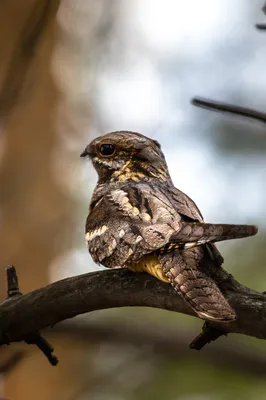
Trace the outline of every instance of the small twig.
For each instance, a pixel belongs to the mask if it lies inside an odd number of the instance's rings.
[[[6,268],[7,280],[7,284],[8,288],[7,293],[7,297],[8,299],[13,297],[16,296],[22,295],[22,294],[19,289],[18,280],[17,273],[16,275],[16,270],[14,266],[7,266]]]
[[[217,339],[221,336],[226,335],[226,332],[223,331],[213,327],[207,322],[205,322],[202,328],[202,332],[193,340],[189,346],[191,349],[200,350],[207,344]]]
[[[247,108],[229,104],[225,103],[222,103],[215,101],[207,99],[195,97],[191,101],[192,104],[196,106],[214,111],[220,112],[224,112],[237,115],[242,116],[256,120],[261,122],[266,123],[266,114],[252,109]]]
[[[259,30],[266,30],[266,24],[256,24],[255,27]]]
[[[54,349],[47,340],[38,333],[32,335],[28,335],[24,340],[27,344],[33,344],[37,346],[44,354],[47,358],[50,363],[50,364],[54,366],[58,364],[58,359],[53,353]]]
[[[38,333],[40,332],[34,332],[23,337],[23,340],[28,344],[34,344],[41,350],[48,360],[53,366],[57,365],[58,361],[57,357],[53,354],[54,348],[48,343],[49,342]],[[11,301],[18,297],[23,296],[19,289],[19,285],[16,270],[14,266],[6,266],[7,282],[7,297],[5,301]],[[5,344],[9,344],[9,340],[8,335],[5,335],[4,340]]]

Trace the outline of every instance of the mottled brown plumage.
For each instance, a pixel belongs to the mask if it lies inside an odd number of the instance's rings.
[[[110,268],[125,267],[134,271],[145,271],[166,282],[170,282],[178,293],[183,297],[201,318],[220,321],[227,321],[235,319],[235,313],[219,289],[216,283],[208,274],[206,266],[213,265],[219,267],[224,260],[213,243],[217,241],[245,237],[257,233],[257,227],[246,225],[212,224],[204,223],[202,215],[193,201],[181,191],[175,188],[170,177],[166,162],[158,142],[137,133],[122,131],[107,134],[92,141],[81,155],[91,159],[99,177],[97,185],[93,193],[86,225],[86,239],[89,251],[95,262]]]

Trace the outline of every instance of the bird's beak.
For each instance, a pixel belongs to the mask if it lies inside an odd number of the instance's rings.
[[[84,157],[88,156],[88,153],[86,148],[80,155],[80,157]]]

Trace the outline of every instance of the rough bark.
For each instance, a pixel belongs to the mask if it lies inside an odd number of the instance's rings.
[[[80,314],[97,310],[118,307],[132,306],[153,307],[196,316],[190,308],[173,289],[170,285],[161,282],[146,274],[134,273],[121,269],[90,273],[62,280],[49,285],[22,296],[8,300],[0,305],[0,343],[2,344],[8,341],[20,341],[28,334],[39,330]],[[215,273],[215,278],[220,288],[237,314],[236,321],[224,324],[211,324],[227,333],[239,333],[259,338],[266,339],[266,294],[258,293],[238,283],[228,274],[221,269]]]

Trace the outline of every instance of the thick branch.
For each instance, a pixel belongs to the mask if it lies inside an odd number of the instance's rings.
[[[0,345],[10,341],[19,341],[29,334],[80,314],[92,311],[116,307],[135,306],[142,306],[159,308],[196,316],[192,310],[172,288],[169,284],[163,283],[152,277],[143,273],[135,273],[122,269],[118,269],[90,273],[62,280],[22,296],[7,300],[0,305]],[[218,269],[215,278],[222,291],[236,312],[237,320],[224,325],[216,324],[216,328],[222,327],[227,332],[239,333],[256,337],[266,339],[266,295],[255,292],[239,284],[222,269]]]

